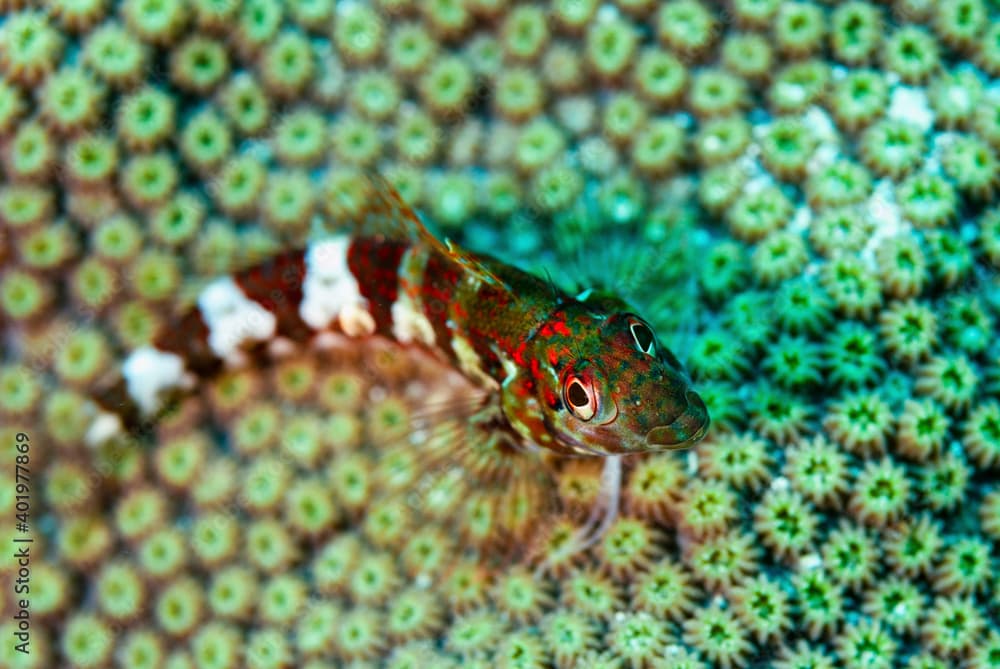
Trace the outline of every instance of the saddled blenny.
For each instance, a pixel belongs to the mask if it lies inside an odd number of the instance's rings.
[[[483,392],[476,410],[496,417],[488,423],[521,450],[604,458],[600,501],[577,542],[579,549],[592,544],[616,517],[622,475],[621,456],[689,447],[704,436],[710,423],[707,410],[675,356],[659,342],[650,325],[620,298],[595,290],[571,296],[549,282],[489,256],[470,253],[435,238],[389,184],[373,174],[361,182],[365,191],[352,233],[318,239],[304,249],[284,253],[257,267],[212,281],[200,293],[196,305],[151,345],[134,350],[123,362],[120,378],[94,398],[100,408],[85,437],[95,445],[155,419],[169,395],[193,387],[223,370],[247,364],[250,349],[307,345],[333,333],[351,338],[384,337],[403,345],[421,347],[456,369]]]

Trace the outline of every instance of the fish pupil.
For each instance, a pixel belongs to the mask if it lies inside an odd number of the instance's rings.
[[[579,382],[574,380],[567,390],[567,397],[570,403],[575,407],[586,407],[589,403],[589,396]]]
[[[648,353],[652,353],[653,339],[653,335],[649,328],[640,323],[633,323],[631,326],[631,332],[638,348],[641,352]]]

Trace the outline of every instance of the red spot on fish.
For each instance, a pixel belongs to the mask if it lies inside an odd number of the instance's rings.
[[[544,398],[546,403],[549,407],[553,409],[557,409],[561,405],[561,401],[557,394],[549,388],[545,388],[544,393],[545,397]]]
[[[568,336],[572,334],[570,330],[564,321],[559,320],[552,323],[552,330],[557,334],[563,336]]]
[[[517,348],[513,350],[512,357],[515,363],[519,366],[523,367],[526,361],[524,356],[527,346],[527,341],[524,341],[519,344]]]

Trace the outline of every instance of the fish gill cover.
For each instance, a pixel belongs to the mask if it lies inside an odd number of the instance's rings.
[[[382,0],[373,3],[326,0],[0,0],[0,458],[0,577],[0,666],[153,668],[714,667],[978,668],[1000,666],[1000,485],[1000,207],[1000,8],[995,0],[796,1]],[[602,460],[512,451],[481,425],[466,439],[462,375],[417,351],[378,340],[283,351],[200,382],[153,426],[92,448],[83,438],[100,410],[93,399],[135,350],[177,336],[176,321],[214,279],[259,265],[332,230],[363,207],[363,174],[379,171],[437,232],[461,247],[492,253],[566,289],[598,289],[635,304],[686,367],[714,422],[708,437],[690,451],[627,457],[615,522],[585,552],[564,550],[600,501]],[[18,650],[19,564],[12,539],[31,534],[29,653]],[[24,440],[30,438],[30,525],[20,532],[14,463]]]

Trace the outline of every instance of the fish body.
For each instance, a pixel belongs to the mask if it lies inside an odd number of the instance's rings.
[[[385,181],[372,179],[354,233],[325,238],[302,250],[286,252],[261,265],[209,283],[200,294],[197,305],[151,346],[136,350],[124,361],[122,380],[98,399],[103,408],[87,439],[98,442],[156,413],[165,392],[193,386],[227,367],[244,365],[255,353],[285,343],[304,345],[334,331],[352,337],[380,336],[433,351],[483,389],[499,410],[516,443],[567,454],[613,455],[681,447],[697,441],[708,427],[708,414],[674,356],[658,342],[649,325],[622,302],[608,295],[570,296],[544,280],[491,257],[471,254],[436,240]]]

